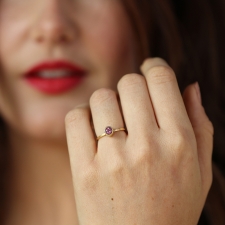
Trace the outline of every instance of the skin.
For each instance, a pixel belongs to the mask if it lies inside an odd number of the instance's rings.
[[[83,106],[78,107],[69,113],[66,118],[68,144],[69,148],[75,195],[79,224],[85,225],[92,224],[124,224],[191,225],[197,224],[203,206],[212,181],[212,173],[211,164],[213,128],[201,104],[199,87],[197,83],[189,86],[185,91],[183,99],[180,93],[174,72],[163,59],[147,59],[142,66],[144,77],[137,74],[128,74],[121,79],[118,84],[118,90],[121,102],[121,111],[114,91],[107,89],[97,90],[90,99],[90,108]],[[95,136],[101,134],[105,124],[110,124],[114,127],[127,127],[128,135],[124,132],[116,132],[113,137],[103,137],[96,145]],[[90,120],[91,116],[93,119],[95,132],[91,129]],[[100,205],[105,206],[100,209]]]
[[[64,119],[67,113],[77,105],[88,101],[92,93],[99,88],[106,87],[115,89],[118,81],[122,75],[137,70],[134,48],[130,24],[119,1],[112,1],[98,0],[93,2],[88,0],[74,2],[68,1],[44,0],[28,1],[1,0],[0,15],[0,60],[1,64],[0,89],[0,114],[6,120],[11,147],[11,171],[9,183],[8,203],[10,208],[8,224],[30,224],[77,224],[73,190],[67,145],[66,140]],[[52,59],[65,59],[76,63],[88,72],[88,76],[81,86],[69,92],[56,96],[46,95],[35,90],[23,81],[23,74],[31,67],[40,62]]]
[[[0,113],[6,122],[10,143],[11,166],[8,187],[8,200],[9,208],[7,224],[49,224],[59,225],[122,224],[183,224],[188,225],[196,224],[212,181],[211,162],[213,128],[200,102],[200,94],[197,84],[187,87],[182,99],[173,70],[161,59],[147,59],[141,68],[144,76],[130,73],[138,71],[137,61],[132,30],[120,1],[102,0],[89,1],[41,0],[30,1],[26,0],[1,0],[0,15],[0,59],[1,65],[0,88]],[[51,59],[67,59],[88,70],[88,76],[81,86],[69,92],[54,97],[38,92],[24,82],[23,75],[30,67],[42,61]],[[112,138],[105,137],[96,142],[96,137],[103,133],[106,124],[116,128],[127,126],[127,132],[116,132]],[[115,96],[117,91],[122,105]],[[93,118],[94,130],[90,124]],[[64,127],[66,122],[66,134]]]

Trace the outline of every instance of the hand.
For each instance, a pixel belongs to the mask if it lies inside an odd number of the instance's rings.
[[[212,181],[211,158],[212,152],[213,128],[203,108],[195,85],[190,85],[185,91],[183,100],[180,93],[174,72],[161,58],[146,59],[141,68],[144,75],[132,74],[126,75],[118,82],[118,89],[122,111],[120,109],[115,92],[107,89],[97,90],[90,99],[90,108],[83,106],[78,107],[69,113],[66,118],[66,124],[69,152],[70,156],[79,225],[185,225],[196,225],[203,207],[204,203]],[[101,135],[108,124],[116,128],[127,127],[127,133],[123,131],[117,132],[111,137],[103,137],[97,142],[91,124],[91,117],[93,118],[94,128],[97,136]]]

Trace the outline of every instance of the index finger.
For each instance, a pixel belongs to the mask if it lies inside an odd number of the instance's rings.
[[[83,168],[87,165],[94,159],[96,152],[97,147],[96,146],[96,139],[94,135],[94,133],[91,127],[91,115],[89,107],[82,105],[84,106],[79,106],[73,110],[68,113],[65,119],[66,129],[67,141],[71,164],[72,172],[80,171],[79,168]]]

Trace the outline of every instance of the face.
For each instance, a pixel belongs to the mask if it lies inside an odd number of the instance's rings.
[[[131,72],[137,72],[134,42],[132,31],[129,20],[121,3],[117,0],[24,0],[1,0],[0,5],[0,113],[6,122],[10,130],[28,136],[38,138],[59,138],[64,137],[64,120],[66,113],[79,104],[88,103],[91,94],[97,89],[104,87],[116,89],[116,85],[121,76]]]

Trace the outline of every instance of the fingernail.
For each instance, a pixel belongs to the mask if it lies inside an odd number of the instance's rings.
[[[199,84],[197,81],[194,86],[195,86],[197,96],[200,103],[201,105],[202,103],[201,93],[200,89]]]

